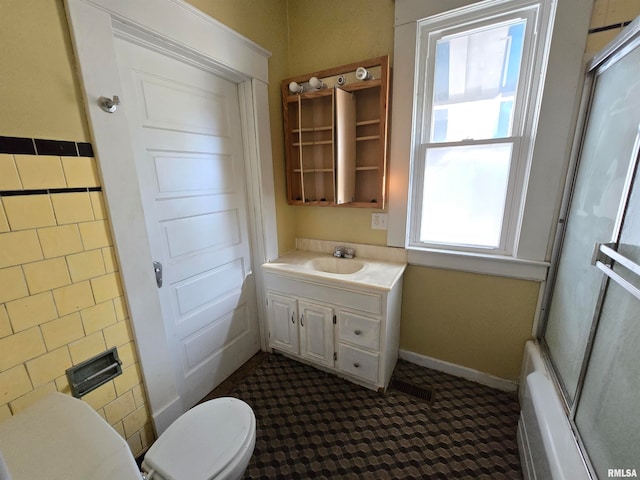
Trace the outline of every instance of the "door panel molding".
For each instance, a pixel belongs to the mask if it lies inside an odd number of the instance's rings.
[[[116,113],[108,114],[100,109],[96,98],[122,94],[115,50],[115,40],[118,35],[138,38],[139,42],[209,68],[238,83],[243,134],[252,254],[256,265],[278,257],[267,86],[269,53],[181,0],[64,0],[84,95],[84,99],[113,233],[150,408],[156,430],[159,435],[185,410],[171,372],[166,336],[156,284],[134,158],[133,138],[128,129],[126,98]],[[266,317],[262,295],[260,268],[255,271],[262,345],[266,349],[263,323]]]

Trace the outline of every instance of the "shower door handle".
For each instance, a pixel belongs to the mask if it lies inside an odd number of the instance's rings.
[[[593,264],[618,285],[640,300],[640,290],[632,283],[628,281],[615,271],[613,267],[614,262],[624,267],[636,276],[640,276],[640,266],[630,259],[617,252],[615,243],[596,243],[592,260],[592,266]]]
[[[162,270],[163,268],[161,263],[157,261],[154,261],[153,264],[156,282],[158,288],[162,288],[163,278],[163,272]]]

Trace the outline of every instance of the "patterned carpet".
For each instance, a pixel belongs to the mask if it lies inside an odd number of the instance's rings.
[[[246,479],[406,479],[501,479],[516,480],[522,477],[515,438],[519,408],[516,395],[499,391],[399,360],[394,376],[434,391],[433,404],[391,388],[384,396],[280,355],[263,355],[263,359],[254,370],[229,389],[228,394],[243,399],[253,408],[257,421],[257,436],[254,454],[246,474]]]

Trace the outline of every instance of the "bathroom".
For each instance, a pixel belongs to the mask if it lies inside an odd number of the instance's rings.
[[[115,246],[91,148],[92,138],[63,1],[31,1],[4,0],[0,17],[3,52],[3,72],[0,93],[3,103],[0,119],[0,136],[75,142],[82,153],[74,162],[62,162],[63,177],[58,170],[39,169],[30,185],[13,183],[8,172],[0,169],[0,190],[90,187],[89,193],[70,193],[67,202],[53,200],[52,211],[41,211],[38,204],[27,205],[29,218],[15,236],[4,216],[9,214],[4,196],[0,219],[0,387],[0,420],[17,413],[51,391],[70,392],[64,370],[116,345],[124,374],[84,397],[126,440],[135,456],[144,452],[155,438],[150,401],[146,397],[136,343],[129,320],[125,288],[115,254]],[[394,54],[394,9],[403,0],[306,2],[281,0],[264,2],[194,0],[189,3],[272,53],[268,60],[268,89],[270,135],[278,253],[293,250],[297,238],[303,238],[383,246],[389,242],[387,231],[371,229],[371,214],[380,210],[289,206],[285,199],[284,152],[280,82],[291,75],[315,71],[378,56]],[[404,278],[399,349],[478,375],[512,389],[519,378],[525,341],[532,338],[543,291],[543,281],[408,265]],[[583,29],[586,55],[593,55],[621,30],[605,27],[622,24],[640,15],[640,5],[630,0],[596,1]],[[574,135],[567,126],[562,140],[568,152]],[[396,123],[391,125],[391,141],[401,132]],[[575,2],[574,8],[584,10],[585,2]],[[391,154],[389,161],[392,169],[396,160]],[[53,210],[58,223],[51,220]]]

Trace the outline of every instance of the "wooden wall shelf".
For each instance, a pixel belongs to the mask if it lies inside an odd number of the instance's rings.
[[[381,208],[385,206],[386,186],[389,79],[388,56],[384,56],[343,66],[284,79],[281,86],[282,91],[286,157],[287,199],[289,204]],[[354,74],[358,67],[365,67],[374,78],[367,80],[358,80]],[[311,77],[319,78],[325,86],[321,89],[312,89],[308,82]],[[291,93],[288,88],[291,81],[303,86],[303,93]]]

